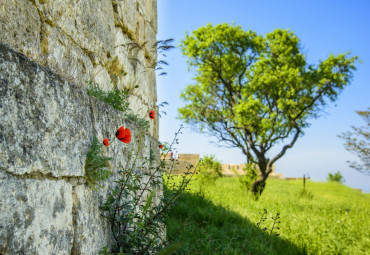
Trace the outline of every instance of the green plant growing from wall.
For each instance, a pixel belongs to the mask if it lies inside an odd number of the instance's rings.
[[[168,74],[164,71],[164,66],[168,66],[168,62],[163,59],[159,59],[159,60],[151,58],[149,51],[146,47],[147,47],[148,41],[146,41],[141,44],[135,42],[131,42],[115,46],[117,47],[121,46],[125,47],[128,53],[127,56],[134,68],[135,73],[136,71],[136,65],[138,64],[146,68],[151,69],[155,71],[160,71],[159,76]],[[166,52],[176,47],[171,44],[174,42],[174,39],[170,38],[172,39],[160,40],[157,41],[149,47],[150,51],[165,58],[167,57]],[[143,63],[137,58],[132,56],[134,51],[137,51],[140,50],[144,52],[144,57],[147,63]]]
[[[97,186],[102,187],[99,182],[106,180],[110,176],[112,172],[108,169],[109,165],[107,162],[113,158],[103,157],[102,154],[102,150],[103,144],[102,146],[94,135],[90,150],[87,155],[85,167],[85,174],[86,172],[85,178],[89,186],[95,190]]]
[[[150,124],[147,120],[143,118],[131,111],[130,111],[124,116],[128,119],[134,122],[141,128],[145,130],[148,130],[150,126]]]
[[[130,107],[129,101],[129,97],[132,91],[132,89],[128,89],[120,90],[118,88],[114,88],[107,92],[103,90],[98,86],[94,85],[91,82],[87,91],[88,95],[90,95],[96,98],[101,101],[106,103],[110,105],[114,108],[120,111],[124,114],[124,117],[136,123],[140,127],[145,130],[148,130],[150,126],[149,122],[135,113],[133,111]],[[138,88],[139,86],[137,85],[132,88]]]
[[[165,115],[167,115],[167,114],[166,112],[162,110],[160,112],[160,108],[164,108],[166,104],[167,106],[169,103],[165,101],[161,102],[161,103],[156,105],[156,106],[158,110],[158,115],[160,118],[161,116],[162,118],[161,113]]]
[[[166,57],[168,56],[164,53],[171,49],[175,48],[172,44],[174,41],[174,39],[170,38],[172,39],[161,40],[157,41],[152,47],[157,53],[158,54],[162,55],[162,57]],[[168,65],[168,62],[164,60],[157,60],[159,61],[154,61],[150,67],[155,69],[155,71],[161,71],[159,74],[159,76],[168,74],[162,70],[164,70],[163,65]]]
[[[112,89],[112,90],[107,92],[103,90],[98,86],[94,86],[91,82],[90,85],[87,91],[88,95],[90,95],[96,98],[101,101],[106,103],[110,105],[114,108],[124,113],[125,113],[130,110],[129,109],[129,104],[128,100],[130,95],[128,90],[120,90],[116,88]]]

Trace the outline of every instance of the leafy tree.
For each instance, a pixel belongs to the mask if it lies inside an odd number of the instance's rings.
[[[353,153],[360,159],[361,163],[347,161],[349,162],[351,167],[357,170],[366,175],[370,175],[370,108],[368,108],[368,111],[357,111],[356,113],[360,115],[366,123],[366,126],[356,127],[352,126],[353,132],[348,131],[338,136],[345,140],[345,149]]]
[[[303,135],[303,129],[309,126],[308,119],[319,117],[319,113],[328,101],[335,101],[340,93],[350,82],[357,57],[350,57],[346,54],[332,55],[315,65],[307,64],[299,40],[292,31],[277,29],[263,37],[252,31],[245,31],[239,26],[221,24],[214,26],[209,24],[186,35],[180,46],[184,55],[188,57],[189,67],[194,67],[196,72],[195,84],[187,86],[180,96],[187,104],[178,110],[180,118],[197,130],[218,138],[220,146],[240,147],[248,162],[257,164],[261,173],[252,186],[252,193],[260,195],[264,189],[267,177],[272,171],[272,165],[286,153],[287,149],[292,148],[299,136]],[[271,148],[276,145],[280,146],[279,152],[270,159],[268,154]]]
[[[343,183],[345,181],[341,173],[340,172],[339,170],[338,172],[337,172],[333,174],[329,173],[327,179],[330,182],[336,182]]]

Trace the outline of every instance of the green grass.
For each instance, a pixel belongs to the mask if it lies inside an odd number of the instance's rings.
[[[198,185],[195,181],[190,188],[189,192],[178,200],[177,204],[170,212],[170,216],[166,218],[167,233],[172,243],[180,242],[182,248],[175,254],[293,254],[370,254],[370,196],[354,190],[341,184],[337,183],[306,182],[306,190],[314,197],[298,196],[302,190],[302,181],[269,180],[265,190],[258,202],[254,201],[248,193],[241,186],[237,178],[221,178],[215,184],[204,187],[204,194],[200,194]],[[273,221],[271,217],[275,216],[278,211],[280,215],[280,229],[275,229],[280,235],[270,235],[269,231],[262,231],[264,227],[271,228]],[[263,212],[267,208],[267,220],[258,228],[256,224],[261,218],[259,212]]]

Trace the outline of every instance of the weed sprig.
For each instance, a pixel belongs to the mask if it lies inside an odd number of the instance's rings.
[[[280,213],[277,212],[275,216],[273,218],[272,216],[273,223],[271,228],[264,227],[262,230],[266,231],[270,231],[270,235],[275,234],[276,236],[280,236],[279,235],[275,230],[275,233],[273,233],[274,229],[281,229],[276,225],[281,222],[277,220],[280,219]],[[257,226],[261,228],[261,224],[263,221],[264,223],[267,218],[267,211],[265,208],[263,213],[259,212],[259,214],[262,216],[257,224]]]
[[[257,224],[257,226],[260,228],[264,231],[269,232],[269,236],[271,237],[273,235],[279,236],[280,234],[276,231],[273,230],[277,229],[281,229],[277,226],[280,222],[280,213],[277,212],[276,215],[271,218],[273,221],[271,228],[266,227],[262,228],[261,225],[261,223],[266,221],[267,219],[267,211],[265,208],[262,214],[261,212],[258,213],[262,216]],[[271,240],[270,238],[266,239],[265,237],[264,243],[265,241],[265,245],[263,250],[261,254],[265,254],[271,247]]]

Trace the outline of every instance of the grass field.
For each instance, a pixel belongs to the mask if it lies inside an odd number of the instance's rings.
[[[168,235],[172,243],[177,243],[181,248],[175,254],[277,254],[282,255],[295,254],[370,254],[370,194],[363,194],[346,186],[336,183],[306,182],[306,189],[310,195],[299,196],[303,187],[302,181],[269,180],[265,190],[258,202],[254,201],[246,190],[242,188],[237,178],[230,177],[218,179],[215,184],[203,186],[203,193],[199,193],[199,187],[196,181],[191,184],[190,191],[179,199],[166,221]],[[271,229],[276,213],[280,214],[279,223],[272,233],[264,227]],[[258,227],[257,225],[265,208],[267,212],[267,219]],[[166,190],[166,194],[172,191]]]

